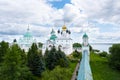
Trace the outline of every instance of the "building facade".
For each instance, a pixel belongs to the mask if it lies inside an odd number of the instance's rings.
[[[30,31],[29,26],[25,34],[20,38],[19,37],[18,44],[21,48],[22,49],[26,50],[24,51],[27,52],[28,51],[32,44],[32,43],[36,43],[36,41],[32,35],[32,33]]]
[[[42,49],[43,53],[43,55],[47,47],[48,49],[49,51],[53,45],[54,47],[55,45],[56,49],[60,48],[63,52],[65,52],[66,55],[71,54],[73,50],[72,47],[72,39],[70,35],[71,35],[71,31],[67,29],[67,28],[64,24],[62,28],[62,29],[57,31],[57,36],[56,34],[54,30],[55,29],[52,29],[50,38],[49,38],[43,46],[43,51]]]

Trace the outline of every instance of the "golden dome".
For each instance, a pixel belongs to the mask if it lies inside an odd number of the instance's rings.
[[[62,29],[64,32],[67,28],[65,25],[63,25]]]

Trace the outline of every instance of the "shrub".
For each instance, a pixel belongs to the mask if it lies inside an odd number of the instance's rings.
[[[79,58],[79,60],[82,56],[81,52],[78,52],[76,49],[72,54],[73,58]]]
[[[42,78],[41,80],[71,80],[69,78],[71,77],[71,73],[70,70],[66,69],[68,68],[63,68],[59,66],[55,67],[52,71],[46,70],[44,73],[43,71]]]
[[[104,51],[98,54],[102,57],[107,57],[107,52]]]

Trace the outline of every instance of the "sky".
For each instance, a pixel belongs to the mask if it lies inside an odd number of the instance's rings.
[[[28,26],[29,25],[31,33],[33,34],[34,38],[36,38],[38,42],[45,42],[50,36],[50,31],[51,31],[53,27],[54,30],[55,28],[56,34],[58,29],[62,29],[60,28],[64,25],[64,21],[67,27],[71,32],[71,37],[73,40],[73,42],[77,42],[81,43],[82,41],[82,36],[85,32],[88,34],[90,43],[103,43],[114,42],[112,43],[118,42],[116,43],[120,42],[120,0],[13,0],[15,1],[9,0],[0,0],[0,41],[4,40],[12,43],[13,39],[17,39],[17,40],[24,35],[27,30]]]

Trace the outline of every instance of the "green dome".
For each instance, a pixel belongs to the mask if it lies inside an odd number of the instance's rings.
[[[88,35],[85,33],[83,36],[83,38],[88,38]]]
[[[51,35],[50,40],[55,40],[57,37],[55,34],[53,35]]]
[[[32,34],[30,32],[26,32],[24,35],[24,37],[32,37]]]

